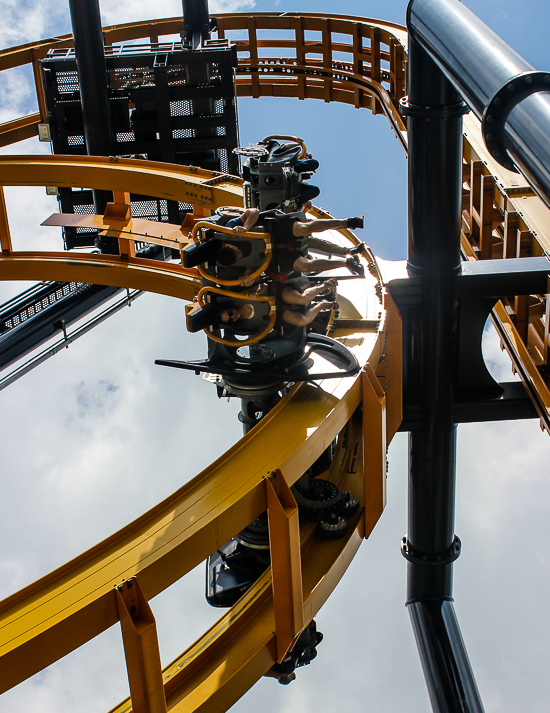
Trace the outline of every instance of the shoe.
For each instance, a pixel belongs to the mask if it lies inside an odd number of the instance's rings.
[[[365,277],[364,267],[359,263],[355,257],[346,259],[346,265],[350,272],[360,277]]]
[[[364,227],[364,215],[359,216],[347,218],[347,228],[356,229],[358,228],[361,229]]]
[[[315,159],[311,158],[297,161],[294,165],[294,170],[298,173],[311,172],[315,172],[319,167],[319,162]]]
[[[367,247],[365,243],[360,243],[360,244],[356,246],[348,251],[350,255],[357,255],[362,254],[367,252]]]

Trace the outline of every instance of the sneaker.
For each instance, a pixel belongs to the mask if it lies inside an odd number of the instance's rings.
[[[346,265],[350,272],[360,277],[365,277],[364,268],[358,261],[356,257],[346,259]]]
[[[357,255],[362,254],[367,252],[367,247],[365,243],[360,243],[360,244],[356,246],[348,251],[350,255]]]
[[[347,228],[356,229],[358,228],[361,229],[364,227],[364,215],[359,216],[347,218]]]

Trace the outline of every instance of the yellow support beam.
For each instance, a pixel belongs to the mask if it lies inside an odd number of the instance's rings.
[[[0,187],[0,246],[3,254],[6,255],[12,253],[12,244],[6,205],[5,200],[4,192],[2,187]]]
[[[147,600],[142,591],[137,578],[133,576],[115,588],[117,607],[120,620],[132,702],[132,708],[135,713],[167,713],[155,618]]]
[[[190,242],[189,233],[178,225],[165,222],[154,221],[137,218],[131,218],[127,221],[116,221],[111,218],[108,222],[103,215],[92,215],[55,213],[40,224],[44,226],[83,227],[94,228],[106,235],[112,237],[122,237],[129,240],[156,244],[177,249],[185,248]]]
[[[0,148],[38,135],[38,125],[41,121],[41,115],[37,113],[0,124]]]
[[[0,603],[0,692],[7,690],[70,652],[118,621],[118,615],[112,588],[126,578],[138,575],[146,599],[150,599],[183,576],[267,509],[265,475],[279,467],[290,484],[309,468],[316,458],[334,439],[353,415],[361,400],[361,381],[359,377],[323,382],[323,387],[307,383],[297,386],[246,436],[207,469],[166,500],[102,543],[18,593]]]
[[[163,670],[167,707],[169,713],[221,713],[231,707],[277,660],[275,605],[269,568],[231,609],[199,639]],[[341,540],[329,541],[316,535],[314,523],[306,523],[301,526],[302,581],[304,624],[308,624],[315,616],[337,584],[357,551],[363,536],[363,515],[359,512],[351,518],[348,532]],[[347,428],[352,430],[346,437],[341,439],[329,476],[341,489],[359,493],[361,489],[362,471],[351,471],[348,465],[350,452],[354,443],[360,438],[361,429],[354,418]],[[131,704],[129,698],[115,708],[111,713],[131,713]]]
[[[0,258],[0,280],[38,280],[68,282],[78,282],[149,291],[190,301],[199,293],[202,285],[195,270],[183,268],[179,265],[132,257],[123,260],[118,256],[89,254],[26,252],[28,253],[12,253]]]
[[[365,505],[364,522],[365,538],[370,535],[386,505],[386,396],[376,376],[371,368],[367,367],[366,371],[362,372],[363,438],[363,455],[365,486]]]
[[[219,207],[229,205],[242,206],[242,179],[232,176],[198,168],[134,159],[124,159],[116,157],[30,156],[0,156],[0,185],[28,185],[91,188],[133,193],[189,203],[213,210]]]
[[[277,660],[280,664],[304,627],[299,519],[298,508],[290,488],[281,471],[276,470],[265,480],[269,529],[269,540],[274,546],[270,548],[277,652]]]

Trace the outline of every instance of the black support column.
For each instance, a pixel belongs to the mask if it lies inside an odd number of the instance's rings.
[[[210,37],[210,24],[208,4],[208,0],[182,0],[184,21],[184,31],[182,38],[184,46],[194,50],[200,47],[203,41]]]
[[[70,11],[80,92],[86,148],[88,155],[109,156],[115,140],[112,133],[108,89],[108,81],[99,5],[98,0],[69,0]],[[112,200],[112,193],[105,191],[94,191],[94,204],[97,213],[103,213],[107,202]]]
[[[458,305],[455,296],[455,278],[460,272],[460,236],[462,165],[462,101],[460,95],[409,31],[408,101],[403,108],[408,117],[409,153],[409,276],[421,279],[421,304],[411,311],[409,330],[409,395],[420,407],[418,427],[409,436],[409,479],[408,534],[403,543],[403,553],[408,561],[408,583],[407,602],[434,712],[479,712],[483,710],[454,613],[452,602],[452,563],[459,553],[460,545],[454,534],[456,426],[453,420],[453,395],[457,356]]]

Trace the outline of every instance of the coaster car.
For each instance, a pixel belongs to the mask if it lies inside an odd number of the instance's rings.
[[[214,224],[208,221],[200,221],[193,226],[192,235],[194,243],[183,252],[183,265],[187,268],[196,267],[204,280],[213,282],[225,286],[233,286],[240,285],[247,269],[253,270],[248,276],[252,281],[260,276],[268,267],[272,257],[271,235],[260,226],[255,226],[252,230],[245,233],[242,238],[235,236],[232,229],[220,224]],[[243,257],[239,260],[238,265],[226,266],[217,261],[216,256],[218,251],[224,243],[229,243],[239,248],[243,253]]]
[[[246,156],[247,160],[243,168],[243,177],[248,183],[247,197],[248,205],[263,210],[278,208],[287,212],[299,209],[307,200],[311,200],[319,195],[319,189],[304,182],[311,177],[307,171],[315,171],[319,163],[308,154],[305,143],[300,137],[272,135],[266,138],[256,146],[236,149],[236,153]],[[281,144],[279,140],[289,140]]]

